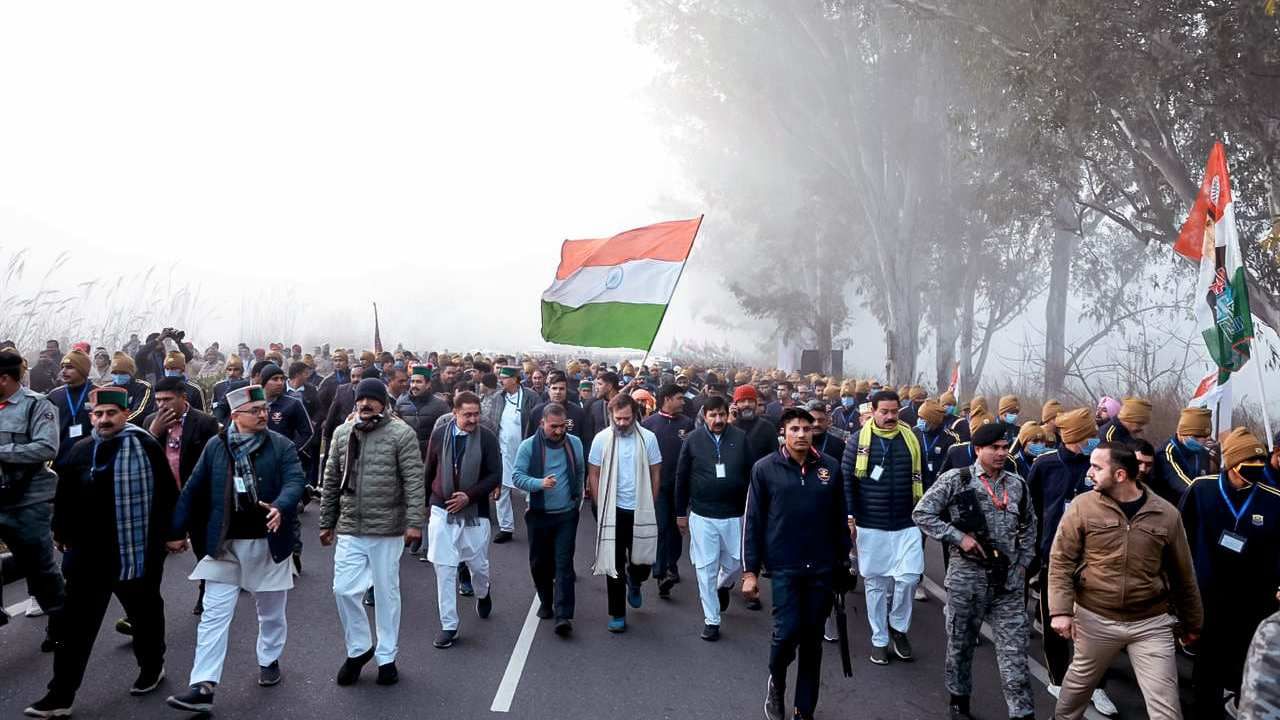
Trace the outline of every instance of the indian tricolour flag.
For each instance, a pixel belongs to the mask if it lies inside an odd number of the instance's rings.
[[[1194,300],[1197,323],[1216,371],[1200,383],[1192,404],[1208,405],[1222,421],[1218,427],[1230,427],[1231,401],[1229,382],[1233,373],[1241,369],[1250,358],[1250,345],[1254,333],[1245,270],[1242,263],[1231,188],[1223,144],[1217,142],[1211,152],[1199,193],[1174,249],[1180,254],[1198,265],[1199,271]]]
[[[627,231],[609,238],[564,241],[554,283],[541,295],[542,337],[549,342],[592,347],[615,347],[650,350],[701,223],[700,218],[665,222]]]

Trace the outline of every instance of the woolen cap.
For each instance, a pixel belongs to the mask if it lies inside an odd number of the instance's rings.
[[[909,394],[909,400],[919,402],[926,400],[928,396],[927,391],[922,386],[917,385],[910,387]]]
[[[859,380],[855,385],[855,392],[858,393],[865,394],[870,392],[870,382],[866,380]]]
[[[998,411],[1001,416],[1010,413],[1016,413],[1020,412],[1020,403],[1019,398],[1015,395],[1004,395],[999,400],[998,407]]]
[[[1044,434],[1042,426],[1038,423],[1034,421],[1028,421],[1021,426],[1017,437],[1017,441],[1020,446],[1024,447],[1030,443],[1040,440],[1044,438]]]
[[[185,370],[187,365],[185,356],[180,351],[172,351],[166,354],[163,365],[164,370]]]
[[[87,378],[90,372],[91,366],[91,360],[86,353],[78,349],[74,349],[68,353],[62,358],[61,366],[70,366],[77,370],[80,374]]]
[[[926,400],[921,406],[917,412],[919,418],[924,419],[929,426],[936,426],[943,422],[945,418],[945,413],[942,406],[936,400]]]
[[[972,440],[973,433],[978,429],[987,425],[996,423],[996,419],[988,412],[984,406],[971,411],[968,420],[968,424]]]
[[[1211,411],[1206,408],[1185,408],[1181,411],[1176,431],[1180,435],[1188,435],[1196,437],[1207,437],[1212,434],[1211,425]]]
[[[948,390],[940,395],[938,399],[938,403],[943,406],[952,405],[956,405],[956,397],[952,391]]]
[[[270,379],[278,375],[285,375],[284,371],[275,363],[268,362],[259,369],[259,382],[264,385]]]
[[[733,396],[733,402],[737,403],[739,402],[754,401],[758,401],[758,395],[754,387],[750,385],[743,385],[735,389]]]
[[[100,405],[115,405],[124,410],[128,410],[128,394],[126,389],[113,386],[107,386],[94,389],[91,393],[90,398],[90,402],[93,407]]]
[[[968,402],[968,407],[971,413],[976,412],[980,410],[985,412],[988,411],[987,401],[983,395],[976,395]]]
[[[973,447],[984,447],[992,445],[1004,439],[1006,435],[1006,424],[1001,422],[995,422],[989,420],[972,431],[971,436],[971,443]]]
[[[1042,408],[1041,418],[1040,422],[1043,424],[1054,421],[1064,409],[1061,403],[1057,399],[1052,399],[1045,402]]]
[[[1120,420],[1126,423],[1133,423],[1145,425],[1150,422],[1152,415],[1152,404],[1147,400],[1135,397],[1127,397],[1124,400],[1119,411],[1118,416]]]
[[[1079,408],[1061,413],[1057,417],[1057,426],[1063,443],[1072,444],[1081,442],[1097,435],[1098,428],[1093,413],[1086,408]]]
[[[136,375],[136,366],[133,359],[124,352],[117,351],[113,356],[110,367],[110,373]]]
[[[229,355],[225,365],[228,369],[235,367],[243,370],[244,368],[243,360],[237,355]]]
[[[385,384],[379,379],[375,378],[367,378],[360,381],[356,387],[355,399],[357,402],[362,399],[371,399],[379,401],[385,405],[387,402],[387,392]]]
[[[14,349],[7,348],[0,351],[0,370],[9,370],[22,368],[25,362],[22,356]]]
[[[1248,429],[1241,427],[1233,428],[1221,444],[1221,448],[1224,468],[1230,470],[1237,468],[1240,464],[1252,460],[1264,460],[1268,455],[1266,447]]]

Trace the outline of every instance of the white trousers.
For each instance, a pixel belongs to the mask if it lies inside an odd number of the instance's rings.
[[[204,682],[219,683],[226,654],[228,634],[241,589],[238,585],[206,580],[203,612],[198,626],[195,654],[189,685]],[[258,666],[269,666],[281,656],[287,637],[286,605],[288,591],[281,590],[254,592],[259,629],[256,650]]]
[[[859,573],[863,578],[868,621],[872,632],[872,644],[876,647],[888,647],[890,640],[889,629],[906,634],[910,626],[914,592],[922,577],[924,561],[921,531],[914,527],[901,530],[889,531],[858,528],[857,539]]]
[[[442,508],[432,505],[429,526],[429,543],[428,558],[432,563],[436,577],[438,605],[442,629],[456,632],[459,622],[457,606],[458,565],[465,562],[470,570],[475,596],[479,598],[488,597],[490,585],[488,550],[490,539],[490,521],[485,518],[479,518],[476,525],[468,526],[462,523],[448,523],[448,513]]]
[[[368,651],[372,645],[368,616],[362,602],[363,595],[372,583],[375,601],[374,612],[377,635],[377,646],[374,657],[379,666],[396,660],[401,610],[399,564],[404,545],[403,536],[362,536],[341,534],[337,538],[334,559],[333,590],[344,632],[347,657],[356,657]]]
[[[499,498],[496,503],[496,519],[500,531],[513,532],[515,523],[511,498],[512,486],[512,476],[514,468],[515,450],[509,452],[504,444],[501,448],[502,468],[502,479]]]
[[[717,589],[734,587],[742,573],[742,518],[707,518],[691,512],[689,516],[690,559],[695,568],[705,624],[720,625],[720,614]]]

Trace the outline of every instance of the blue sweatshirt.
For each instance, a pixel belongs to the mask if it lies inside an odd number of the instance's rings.
[[[576,436],[566,433],[564,447],[554,448],[544,445],[544,466],[541,474],[530,474],[534,443],[540,441],[540,435],[536,434],[521,442],[516,455],[512,476],[512,485],[531,494],[529,508],[550,513],[566,512],[576,508],[577,499],[581,497],[585,476],[585,465],[581,441]],[[547,489],[542,488],[542,478],[555,474],[557,481],[555,488]],[[573,454],[574,471],[571,476],[566,449]]]

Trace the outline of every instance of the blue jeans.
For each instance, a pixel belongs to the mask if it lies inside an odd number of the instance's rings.
[[[819,694],[824,623],[832,608],[834,596],[830,577],[826,575],[796,575],[778,574],[771,577],[773,628],[769,670],[776,686],[784,687],[788,667],[798,654],[799,658],[793,706],[802,716],[811,717],[815,710]]]

